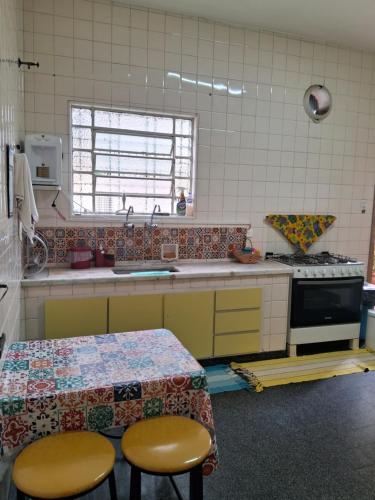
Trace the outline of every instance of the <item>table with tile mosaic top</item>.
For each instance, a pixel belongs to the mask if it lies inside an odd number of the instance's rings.
[[[0,379],[0,441],[2,455],[9,455],[24,445],[45,435],[72,430],[86,429],[96,431],[128,425],[140,419],[163,415],[181,415],[193,418],[205,425],[213,437],[213,451],[204,464],[204,475],[210,474],[217,467],[217,452],[211,403],[207,388],[205,372],[199,364],[170,331],[164,329],[60,339],[17,342],[10,344],[4,359]]]

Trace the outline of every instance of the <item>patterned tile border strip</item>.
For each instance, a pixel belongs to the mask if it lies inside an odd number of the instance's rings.
[[[246,233],[246,227],[221,227],[159,227],[152,230],[141,227],[130,229],[107,227],[94,227],[90,228],[74,227],[66,228],[62,227],[52,228],[39,226],[38,231],[43,235],[47,242],[49,250],[49,264],[66,263],[68,249],[78,246],[87,246],[94,250],[102,246],[106,251],[115,255],[116,261],[147,260],[161,260],[161,245],[165,243],[177,243],[179,247],[179,259],[220,259],[228,257],[228,247],[232,244],[242,245],[245,241]]]

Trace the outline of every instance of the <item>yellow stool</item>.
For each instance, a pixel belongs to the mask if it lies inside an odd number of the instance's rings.
[[[121,447],[125,458],[131,466],[130,500],[141,500],[141,472],[156,475],[169,476],[179,498],[182,498],[172,477],[171,476],[190,472],[190,500],[203,500],[203,487],[202,464],[209,454],[212,444],[210,434],[204,426],[189,418],[177,416],[163,416],[142,420],[131,426],[125,433],[121,442]]]
[[[113,445],[105,438],[97,433],[84,431],[66,432],[49,436],[34,442],[25,448],[16,458],[13,469],[13,480],[17,488],[17,500],[23,500],[27,497],[42,499],[76,498],[83,494],[95,489],[108,478],[111,500],[117,500],[114,472],[115,452]]]

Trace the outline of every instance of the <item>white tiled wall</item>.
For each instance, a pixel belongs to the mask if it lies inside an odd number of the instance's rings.
[[[197,223],[251,223],[255,229],[255,243],[263,250],[288,250],[288,246],[276,232],[263,223],[266,213],[331,213],[339,217],[335,225],[314,249],[327,249],[367,259],[375,169],[375,70],[373,54],[310,42],[283,35],[234,27],[205,20],[146,10],[131,9],[124,5],[88,0],[25,0],[25,56],[40,60],[40,71],[26,75],[26,132],[45,132],[61,134],[64,138],[64,152],[68,153],[68,100],[173,111],[196,112],[199,116]],[[333,111],[323,124],[313,124],[305,115],[302,105],[303,92],[312,83],[325,83],[333,95]],[[43,225],[62,225],[49,208],[52,194],[39,196]],[[64,189],[68,191],[68,156],[64,162]],[[361,214],[362,204],[367,213]]]
[[[5,62],[9,59],[14,60],[22,56],[22,2],[14,0],[0,0],[0,137],[0,284],[8,284],[9,290],[4,299],[0,303],[0,333],[6,333],[7,341],[18,339],[20,335],[20,246],[17,234],[16,215],[11,219],[7,218],[6,171],[6,144],[17,144],[23,136],[23,72],[13,63]]]
[[[7,213],[6,182],[6,144],[17,144],[23,136],[23,72],[19,70],[16,64],[5,62],[9,59],[14,60],[22,56],[22,0],[0,0],[0,283],[8,284],[9,290],[4,299],[0,303],[0,333],[6,333],[6,343],[19,339],[21,335],[20,320],[20,298],[21,294],[20,283],[21,268],[20,257],[20,244],[17,236],[16,217],[8,220]],[[10,477],[7,460],[1,460],[0,465],[0,498],[8,498]]]

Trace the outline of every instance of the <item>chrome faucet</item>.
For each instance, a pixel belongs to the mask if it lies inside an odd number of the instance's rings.
[[[145,222],[145,227],[150,228],[148,229],[153,229],[157,227],[157,226],[158,225],[153,222],[155,214],[157,213],[161,213],[161,210],[160,205],[156,204],[155,204],[153,211],[151,215],[151,218],[149,223]]]
[[[132,205],[130,205],[127,211],[126,216],[125,222],[124,224],[124,228],[131,229],[135,228],[133,223],[129,223],[128,218],[129,220],[129,215],[134,215],[134,209]]]

